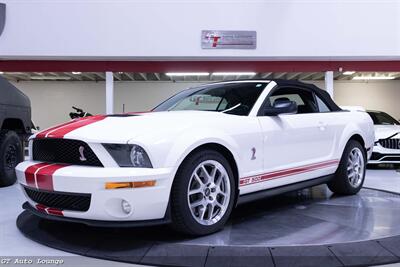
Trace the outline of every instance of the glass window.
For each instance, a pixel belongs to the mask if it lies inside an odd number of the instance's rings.
[[[194,110],[209,111],[222,112],[235,115],[248,115],[267,83],[245,82],[247,83],[233,83],[209,85],[201,87],[189,89],[181,92],[172,97],[156,107],[153,111],[165,111],[188,110]]]
[[[315,95],[317,101],[319,112],[329,112],[331,111],[329,107],[327,106],[325,102],[316,95],[316,97]]]

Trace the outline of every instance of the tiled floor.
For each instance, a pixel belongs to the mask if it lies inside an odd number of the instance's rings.
[[[15,225],[15,219],[22,210],[21,205],[23,201],[21,190],[15,185],[7,188],[0,188],[0,194],[2,201],[2,206],[0,209],[0,256],[51,256],[58,257],[73,256],[72,254],[49,248],[36,243],[24,237],[19,231]],[[365,185],[367,187],[390,191],[394,191],[400,193],[400,173],[393,170],[385,170],[368,170]],[[66,262],[76,266],[76,262],[88,266],[92,265],[101,266],[109,266],[111,262],[75,256],[73,257],[66,257]]]

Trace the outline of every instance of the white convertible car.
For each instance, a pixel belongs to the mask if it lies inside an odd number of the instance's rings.
[[[287,81],[247,80],[209,84],[182,91],[159,105],[152,112],[95,116],[75,120],[40,132],[31,138],[29,144],[29,160],[18,165],[16,169],[19,181],[27,200],[23,207],[38,216],[49,219],[84,223],[90,225],[118,227],[170,223],[179,231],[195,235],[211,233],[223,228],[236,204],[272,195],[325,183],[337,194],[356,194],[363,185],[366,163],[371,154],[374,143],[374,127],[370,117],[366,112],[341,110],[331,99],[327,93],[313,85]]]
[[[400,163],[400,123],[395,119],[388,114],[384,112],[380,111],[367,111],[371,117],[374,123],[375,133],[375,144],[372,155],[368,163],[369,164],[379,164],[383,163],[392,164]]]

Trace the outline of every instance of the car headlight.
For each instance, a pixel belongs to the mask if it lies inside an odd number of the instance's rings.
[[[103,144],[103,145],[117,163],[121,167],[133,167],[148,168],[152,168],[152,165],[148,156],[144,149],[141,146],[128,144]]]

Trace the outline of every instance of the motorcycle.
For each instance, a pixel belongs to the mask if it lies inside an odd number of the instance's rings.
[[[72,106],[72,108],[76,111],[74,112],[70,112],[69,115],[71,119],[81,118],[86,117],[92,116],[93,115],[89,113],[82,110],[82,109]]]

